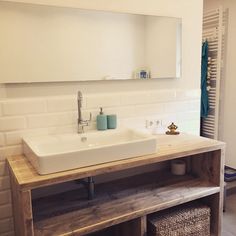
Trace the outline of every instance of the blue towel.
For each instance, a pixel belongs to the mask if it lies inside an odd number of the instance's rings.
[[[208,61],[208,43],[206,40],[202,45],[202,52],[201,69],[201,117],[205,118],[208,116],[209,110],[209,103],[207,87],[207,79]]]

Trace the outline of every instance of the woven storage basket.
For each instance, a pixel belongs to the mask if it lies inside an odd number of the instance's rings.
[[[193,203],[184,205],[168,209],[160,212],[148,218],[148,235],[151,236],[210,236],[210,208],[207,206],[195,202]]]

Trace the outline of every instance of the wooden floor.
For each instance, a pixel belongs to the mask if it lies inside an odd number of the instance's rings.
[[[233,194],[228,196],[226,202],[226,211],[223,216],[223,227],[222,236],[236,236],[236,193]]]

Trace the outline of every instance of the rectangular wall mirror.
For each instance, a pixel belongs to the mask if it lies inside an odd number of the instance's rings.
[[[177,18],[130,14],[68,8],[52,7],[27,4],[0,2],[0,9],[0,83],[9,83],[44,82],[67,81],[121,80],[132,79],[180,78],[181,73],[181,19]]]

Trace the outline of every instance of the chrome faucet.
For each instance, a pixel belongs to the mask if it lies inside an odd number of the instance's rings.
[[[84,126],[89,126],[90,121],[91,123],[92,118],[92,114],[90,112],[90,119],[88,120],[83,120],[82,115],[81,109],[82,107],[82,103],[83,97],[81,91],[78,91],[77,104],[78,102],[78,133],[84,133]]]

